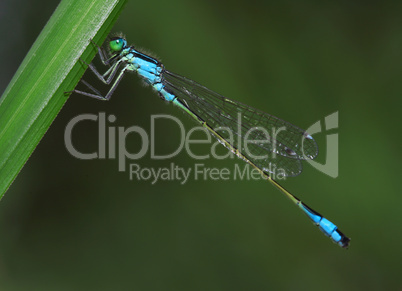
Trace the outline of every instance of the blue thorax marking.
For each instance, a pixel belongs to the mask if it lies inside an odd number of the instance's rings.
[[[161,74],[163,70],[163,66],[160,62],[153,58],[136,50],[132,47],[127,48],[122,51],[123,59],[130,65],[130,70],[136,71],[140,76],[144,78],[146,82],[153,86],[153,88],[160,94],[161,98],[169,102],[173,101],[177,97],[165,89],[165,85],[163,83]]]

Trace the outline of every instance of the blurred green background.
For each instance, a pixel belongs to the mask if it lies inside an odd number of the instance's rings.
[[[322,151],[319,161],[325,162],[325,135],[339,133],[339,177],[334,180],[305,163],[303,175],[284,181],[283,185],[309,205],[337,224],[344,233],[352,238],[350,250],[344,250],[335,245],[315,228],[302,213],[265,181],[191,181],[183,185],[176,181],[157,182],[154,186],[148,181],[129,180],[128,173],[118,172],[116,160],[79,160],[70,155],[64,146],[64,130],[70,119],[84,113],[116,115],[115,126],[140,126],[149,131],[151,114],[171,114],[183,120],[189,131],[195,124],[175,108],[166,105],[134,75],[126,77],[110,102],[102,102],[73,94],[0,203],[0,290],[113,290],[118,289],[153,290],[401,290],[402,222],[400,207],[402,201],[398,186],[401,139],[399,135],[402,65],[402,2],[386,1],[371,4],[366,1],[343,1],[322,3],[317,1],[283,1],[279,4],[273,1],[138,1],[130,0],[113,31],[124,32],[129,41],[156,54],[169,70],[189,77],[217,92],[275,115],[305,128],[339,110],[339,128],[316,136]],[[0,91],[3,92],[25,55],[56,7],[56,1],[3,0],[0,4]],[[74,129],[73,144],[83,152],[97,151],[98,125],[87,121]],[[174,149],[180,136],[175,123],[158,123],[155,133],[158,151]],[[186,169],[198,162],[184,152],[170,160],[154,160],[148,155],[135,162],[144,167],[166,167],[173,163]],[[241,160],[209,160],[200,161],[206,166],[233,169],[236,163],[242,166]],[[138,138],[132,137],[126,147],[133,151],[138,150]],[[196,149],[199,154],[208,154],[211,145],[200,145]],[[86,74],[85,79],[92,81],[92,75]]]

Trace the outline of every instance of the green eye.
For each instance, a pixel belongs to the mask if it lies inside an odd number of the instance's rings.
[[[124,46],[125,42],[125,40],[121,38],[116,38],[118,39],[114,39],[110,41],[109,46],[110,44],[110,49],[117,52],[122,50]]]

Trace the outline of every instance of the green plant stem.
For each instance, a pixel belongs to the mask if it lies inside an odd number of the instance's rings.
[[[0,199],[1,199],[55,118],[68,98],[64,92],[73,90],[85,71],[85,67],[79,61],[79,57],[89,64],[96,53],[96,48],[89,42],[92,38],[96,43],[101,44],[107,36],[127,0],[63,0],[59,5],[35,42],[0,99]]]

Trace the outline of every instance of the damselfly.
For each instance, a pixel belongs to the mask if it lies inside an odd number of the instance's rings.
[[[333,242],[344,248],[348,247],[350,240],[331,222],[302,202],[272,178],[272,173],[279,169],[284,176],[296,176],[302,171],[301,160],[306,159],[314,159],[319,152],[315,141],[307,132],[283,120],[218,94],[191,80],[166,70],[158,60],[143,53],[128,44],[124,37],[112,37],[109,42],[110,57],[103,48],[98,47],[98,53],[103,64],[111,67],[103,74],[99,73],[93,64],[87,64],[90,70],[104,83],[111,86],[108,93],[104,96],[90,84],[82,80],[92,93],[77,90],[71,91],[76,93],[102,100],[109,100],[119,83],[127,72],[136,72],[150,85],[157,91],[161,99],[172,103],[187,113],[229,150],[254,168],[302,210],[324,234],[331,238]],[[238,143],[233,140],[237,137]]]

